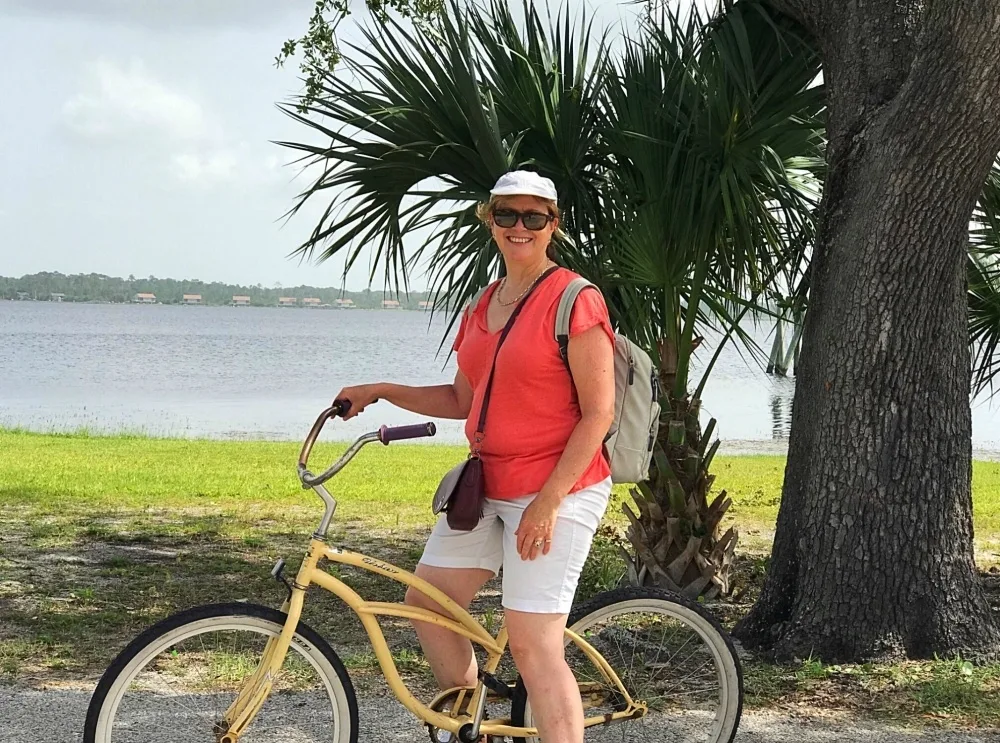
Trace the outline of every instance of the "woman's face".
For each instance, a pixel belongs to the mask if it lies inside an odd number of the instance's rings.
[[[493,236],[506,261],[518,263],[532,263],[542,260],[554,233],[558,226],[558,219],[551,218],[541,229],[536,231],[525,228],[522,217],[511,227],[502,227],[497,224],[497,213],[502,215],[507,211],[545,215],[550,215],[550,202],[534,196],[519,195],[504,197],[498,200],[492,211],[490,224]]]

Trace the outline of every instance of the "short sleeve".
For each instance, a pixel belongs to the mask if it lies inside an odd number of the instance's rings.
[[[470,313],[469,313],[468,309],[462,310],[460,325],[454,341],[452,345],[452,350],[457,353],[465,337],[467,325]]]
[[[584,332],[597,325],[603,328],[610,341],[614,346],[614,334],[611,327],[608,309],[601,293],[594,288],[586,288],[578,295],[571,313],[569,338],[571,338]]]

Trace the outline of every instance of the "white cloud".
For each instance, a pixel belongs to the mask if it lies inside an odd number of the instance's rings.
[[[254,146],[245,141],[231,142],[220,118],[194,97],[159,79],[148,70],[141,60],[133,60],[127,65],[102,57],[87,69],[81,89],[64,104],[62,110],[63,122],[74,134],[87,140],[88,144],[99,143],[126,149],[132,154],[150,153],[171,178],[183,185],[204,188],[227,184],[260,185],[277,179],[279,170],[273,153],[273,145],[262,142]]]
[[[17,15],[78,18],[95,23],[120,23],[159,30],[166,28],[231,27],[267,27],[290,15],[299,19],[304,28],[314,3],[309,0],[210,0],[104,0],[0,0],[0,15]]]
[[[166,139],[173,142],[201,142],[217,136],[217,128],[196,99],[171,88],[155,78],[139,60],[133,60],[127,67],[106,59],[98,59],[88,70],[83,89],[64,103],[62,112],[65,123],[72,131],[87,138],[120,141],[124,139]]]
[[[239,184],[243,186],[254,188],[282,183],[288,177],[282,172],[280,159],[273,155],[266,154],[264,145],[254,147],[245,141],[233,146],[226,146],[191,149],[176,153],[170,157],[168,168],[171,175],[182,184],[200,187],[209,187],[225,184]]]
[[[212,153],[196,153],[192,152],[175,154],[171,159],[170,166],[171,174],[181,182],[206,184],[222,182],[232,180],[236,175],[238,161],[234,153],[226,150]]]

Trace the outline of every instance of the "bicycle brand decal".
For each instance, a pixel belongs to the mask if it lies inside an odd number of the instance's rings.
[[[377,569],[391,574],[395,574],[399,573],[399,570],[383,562],[367,557],[363,557],[362,562]]]

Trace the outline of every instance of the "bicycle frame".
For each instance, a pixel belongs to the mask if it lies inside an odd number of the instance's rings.
[[[235,743],[252,720],[270,693],[272,680],[284,662],[303,608],[306,591],[312,583],[332,593],[345,602],[359,617],[367,633],[382,671],[392,692],[408,710],[425,723],[456,734],[462,726],[473,720],[469,715],[452,716],[433,710],[414,696],[401,678],[378,621],[377,616],[392,616],[427,622],[446,628],[463,636],[484,648],[489,656],[483,670],[490,674],[495,671],[506,648],[508,631],[502,625],[496,637],[491,636],[476,619],[437,588],[410,572],[363,554],[331,546],[314,537],[293,584],[291,596],[281,608],[289,616],[280,636],[267,642],[260,665],[225,714],[226,734],[220,737],[220,743]],[[322,559],[367,570],[414,588],[433,600],[450,616],[399,603],[367,601],[339,579],[316,565]],[[585,726],[604,724],[617,719],[633,719],[646,713],[645,705],[633,700],[617,675],[600,653],[581,637],[566,629],[567,639],[578,645],[604,676],[607,682],[617,688],[627,705],[626,710],[585,719]],[[538,737],[537,729],[510,726],[510,719],[492,719],[481,722],[480,735]],[[468,709],[476,709],[481,695],[489,692],[481,681],[476,687]]]
[[[436,728],[456,734],[465,725],[479,721],[478,735],[537,737],[537,728],[513,727],[509,719],[478,720],[488,690],[482,681],[477,684],[467,710],[477,710],[476,717],[465,714],[452,716],[433,710],[414,696],[401,678],[378,621],[377,616],[391,616],[430,623],[450,630],[483,647],[487,653],[485,673],[494,674],[506,649],[508,637],[505,625],[494,638],[477,620],[440,590],[414,574],[389,563],[327,544],[326,533],[336,509],[336,501],[322,484],[342,469],[364,444],[376,441],[387,443],[394,439],[386,435],[386,429],[362,436],[328,469],[319,475],[312,475],[306,467],[309,454],[324,423],[340,411],[336,404],[320,415],[306,439],[299,457],[299,475],[304,487],[314,489],[326,506],[320,525],[310,541],[308,550],[292,585],[290,596],[281,607],[288,617],[279,636],[268,640],[259,664],[223,717],[223,726],[216,736],[219,743],[236,743],[270,694],[273,679],[283,664],[300,619],[307,589],[314,584],[332,593],[345,602],[361,620],[390,689],[401,703],[420,720]],[[317,565],[324,558],[332,562],[367,570],[415,589],[437,604],[445,614],[400,603],[367,601],[343,582]],[[646,705],[633,699],[615,672],[599,652],[581,637],[567,628],[565,632],[567,641],[576,644],[600,672],[607,684],[616,688],[627,705],[624,710],[584,719],[585,727],[644,716]]]

